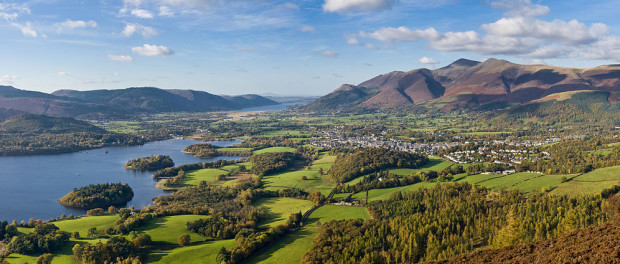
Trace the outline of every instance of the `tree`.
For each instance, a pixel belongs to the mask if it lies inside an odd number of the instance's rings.
[[[50,253],[46,253],[37,258],[36,263],[39,264],[51,264],[54,257],[54,255]]]
[[[183,234],[178,237],[178,244],[183,247],[189,245],[191,241],[191,238],[189,234]]]
[[[98,236],[97,229],[94,227],[88,229],[88,237],[94,238]]]
[[[320,205],[325,200],[325,196],[323,195],[319,192],[313,192],[315,193],[311,193],[309,199],[315,203],[315,205]]]
[[[221,248],[218,253],[216,257],[216,261],[217,263],[221,263],[229,259],[230,257],[230,253],[225,247],[221,247]]]
[[[145,234],[144,233],[139,235],[132,241],[136,248],[142,248],[151,246],[152,240],[150,236],[151,235]]]

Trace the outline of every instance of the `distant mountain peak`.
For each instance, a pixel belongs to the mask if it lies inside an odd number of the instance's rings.
[[[454,67],[459,66],[472,67],[477,65],[481,63],[482,62],[467,59],[463,58],[461,58],[446,66],[449,67]]]

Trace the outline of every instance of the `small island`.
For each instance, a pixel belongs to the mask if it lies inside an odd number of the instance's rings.
[[[172,159],[167,155],[157,155],[159,156],[142,157],[137,159],[133,159],[127,162],[124,167],[131,170],[156,170],[163,169],[169,167],[174,167],[174,163]]]
[[[59,200],[59,203],[64,206],[88,210],[95,208],[105,208],[111,206],[123,206],[134,197],[134,192],[128,184],[114,183],[103,183],[101,184],[93,184],[76,189],[66,195]]]

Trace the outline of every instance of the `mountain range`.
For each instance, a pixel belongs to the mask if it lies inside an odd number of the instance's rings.
[[[377,76],[358,85],[345,84],[329,94],[306,106],[307,110],[343,110],[349,108],[364,108],[371,109],[404,107],[414,105],[422,105],[429,108],[446,111],[484,106],[504,107],[512,105],[523,105],[561,92],[592,90],[608,92],[610,99],[620,93],[620,65],[608,65],[585,69],[568,68],[542,65],[523,65],[496,59],[488,59],[483,62],[464,59],[460,59],[447,66],[435,70],[417,69],[406,72],[395,71]]]
[[[60,90],[50,94],[39,92],[22,90],[9,86],[0,86],[0,116],[9,116],[21,113],[42,114],[52,116],[87,117],[102,116],[121,116],[133,113],[191,112],[200,112],[234,110],[251,107],[274,105],[279,103],[258,95],[220,96],[201,91],[187,90],[167,90],[150,87],[141,87],[112,90],[96,90],[90,91]]]

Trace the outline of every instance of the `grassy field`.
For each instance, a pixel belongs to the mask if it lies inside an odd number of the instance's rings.
[[[261,227],[271,227],[286,223],[290,214],[299,212],[304,213],[308,210],[313,207],[312,201],[290,198],[278,197],[276,198],[265,198],[261,199],[254,203],[254,206],[260,207],[266,210],[266,219],[261,222]]]
[[[563,195],[590,194],[600,193],[604,189],[610,188],[615,185],[620,185],[620,166],[597,169],[588,173],[575,177],[571,180],[560,185],[551,192],[551,194]]]
[[[235,243],[235,239],[231,239],[227,240],[210,241],[192,245],[185,247],[177,247],[172,249],[162,250],[156,250],[150,253],[146,263],[179,264],[210,263],[216,263],[215,259],[220,249],[224,247],[229,249],[233,247]]]
[[[310,249],[318,231],[316,223],[318,220],[322,223],[332,220],[353,219],[359,218],[366,219],[371,218],[365,207],[356,207],[342,206],[326,205],[313,212],[306,222],[304,227],[294,233],[275,243],[265,250],[261,251],[247,262],[248,263],[280,264],[281,263],[299,263],[305,252]]]
[[[371,202],[377,200],[384,200],[389,198],[393,193],[398,192],[405,192],[419,189],[420,188],[426,188],[434,186],[437,182],[422,182],[414,184],[405,186],[381,189],[375,189],[369,190],[368,195],[368,201]],[[351,196],[355,200],[359,200],[361,201],[366,199],[366,192],[361,192]]]
[[[186,223],[206,218],[209,216],[197,215],[176,215],[174,216],[168,216],[154,219],[150,221],[144,226],[137,229],[138,232],[150,235],[153,242],[158,243],[176,245],[178,244],[178,237],[183,234],[190,234],[192,244],[204,240],[204,238],[197,234],[188,232],[186,228]]]
[[[218,181],[217,179],[219,175],[224,175],[228,174],[228,171],[219,169],[203,169],[187,172],[185,177],[182,182],[180,186],[181,188],[193,186],[198,186],[201,181],[205,181],[208,183],[213,183]]]
[[[319,170],[322,168],[325,174],[332,165],[336,157],[327,155],[326,153],[320,153],[319,158],[313,162],[311,166],[298,168],[294,170],[289,170],[271,175],[263,177],[263,182],[267,190],[278,190],[286,188],[302,188],[309,192],[314,192],[318,191],[325,195],[329,194],[335,185],[329,178],[328,176],[319,174]],[[306,180],[301,179],[305,176]]]
[[[262,149],[254,151],[253,150],[253,154],[259,154],[271,152],[296,152],[296,149],[288,147],[272,147],[268,148]]]
[[[96,216],[84,217],[76,219],[53,222],[60,230],[73,233],[74,232],[79,232],[81,239],[71,239],[59,252],[55,252],[52,264],[78,263],[72,259],[73,257],[72,249],[75,244],[96,243],[100,241],[104,244],[108,239],[97,239],[87,238],[87,233],[89,228],[94,227],[100,231],[112,226],[117,219],[119,218],[118,215],[113,215],[109,216]],[[11,254],[6,260],[10,263],[35,263],[40,254],[27,255]],[[19,228],[19,231],[23,233],[29,233],[33,232],[33,228]]]
[[[523,182],[528,181],[541,176],[541,174],[535,173],[514,173],[516,174],[504,175],[486,175],[482,174],[478,175],[464,176],[460,177],[457,181],[463,181],[468,182],[472,184],[481,185],[490,188],[494,189],[498,189],[502,187],[511,188],[515,187]]]

